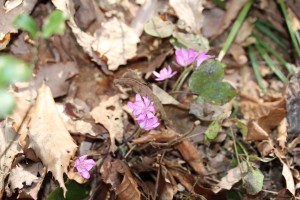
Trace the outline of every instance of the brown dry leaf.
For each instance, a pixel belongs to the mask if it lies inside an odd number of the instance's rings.
[[[226,12],[222,20],[222,23],[218,31],[213,37],[217,37],[223,33],[230,25],[232,21],[236,18],[239,13],[241,9],[247,1],[248,0],[231,0],[231,1],[227,3],[228,7],[226,8]]]
[[[273,152],[274,148],[273,141],[270,139],[262,141],[258,143],[257,144],[257,148],[260,153],[262,157],[264,157],[268,155],[272,152]]]
[[[29,147],[33,149],[38,157],[39,157],[49,172],[50,170],[57,181],[58,181],[65,194],[67,190],[64,184],[63,175],[65,173],[67,173],[70,160],[74,155],[77,149],[77,147],[64,124],[62,119],[57,109],[51,93],[50,88],[44,85],[38,90],[38,95],[37,100],[33,109],[31,113],[31,117],[29,125],[29,130],[28,134],[30,143]]]
[[[108,60],[107,64],[109,70],[117,70],[119,66],[127,63],[127,59],[129,59],[135,56],[137,48],[137,43],[139,42],[139,38],[137,34],[127,25],[116,18],[113,18],[104,24],[101,30],[96,34],[95,39],[92,45],[92,49],[96,52],[101,56],[105,56]]]
[[[42,182],[44,178],[46,170],[45,169],[41,163],[35,163],[27,165],[24,164],[18,165],[11,171],[6,188],[6,192],[8,196],[10,196],[14,193],[15,189],[19,189],[19,197],[20,195],[25,196],[27,191],[31,198],[37,199],[37,194],[40,188]],[[37,177],[39,173],[40,177]],[[33,191],[30,190],[33,189]]]
[[[100,170],[104,182],[111,185],[112,187],[115,191],[118,196],[118,199],[123,200],[140,200],[141,196],[141,194],[139,190],[138,191],[138,186],[130,171],[129,167],[126,165],[120,160],[116,159],[112,159],[111,157],[107,157],[104,161],[104,162]]]
[[[34,7],[37,1],[38,0],[24,0],[20,5],[16,7],[11,10],[6,10],[5,7],[2,6],[5,5],[5,0],[0,0],[0,28],[1,26],[0,35],[0,40],[2,40],[8,32],[9,33],[17,33],[17,29],[13,26],[13,22],[18,15],[23,14],[27,14],[31,12],[31,11]]]
[[[240,45],[244,46],[245,41],[247,45],[247,40],[251,35],[253,31],[254,27],[254,19],[250,17],[248,18],[244,21],[235,38],[234,42]]]
[[[8,33],[6,34],[5,35],[1,40],[0,38],[0,51],[6,48],[6,47],[10,41],[10,33]]]
[[[247,63],[248,61],[245,50],[244,49],[240,44],[234,43],[230,46],[230,47],[229,51],[231,55],[232,55],[234,59],[238,64],[239,65],[243,65]]]
[[[300,30],[300,22],[299,20],[293,11],[289,8],[286,10],[288,11],[288,15],[291,21],[292,30],[295,32],[296,31]]]
[[[202,157],[198,149],[190,142],[186,140],[182,141],[184,142],[179,143],[176,147],[181,154],[184,160],[201,176],[203,176],[204,175],[206,171],[205,166],[204,166]]]
[[[276,140],[278,141],[279,145],[283,151],[284,150],[286,149],[287,135],[288,127],[287,118],[284,118],[280,123],[278,127],[277,128],[277,138]]]
[[[230,190],[233,186],[233,185],[241,180],[242,176],[241,170],[242,168],[243,172],[246,172],[248,167],[245,161],[243,161],[240,165],[228,171],[226,176],[222,178],[220,182],[215,186],[214,185],[213,189],[212,189],[214,193],[217,193],[223,189]]]
[[[204,10],[203,4],[206,0],[170,0],[169,2],[175,11],[178,17],[185,22],[188,27],[190,27],[192,32],[195,33],[200,33],[200,29],[201,29],[203,25],[204,17],[202,13],[203,8]]]
[[[96,62],[103,67],[105,64],[102,60],[106,57],[109,70],[116,70],[121,65],[126,64],[127,59],[134,57],[136,53],[137,47],[137,43],[139,42],[139,38],[132,28],[131,28],[123,22],[116,18],[113,18],[103,24],[102,28],[95,33],[94,36],[84,32],[78,27],[75,21],[73,16],[75,12],[73,3],[68,0],[51,0],[56,7],[56,8],[62,10],[66,14],[71,16],[69,24],[79,44],[93,59]]]
[[[176,182],[173,177],[165,166],[161,165],[160,165],[159,171],[160,170],[160,179],[155,181],[159,181],[158,184],[158,192],[157,190],[158,198],[160,200],[172,200],[174,196],[177,192],[177,186]]]
[[[179,136],[179,134],[175,132],[171,129],[162,129],[161,132],[156,130],[152,130],[146,134],[136,139],[133,139],[132,142],[136,144],[142,144],[150,142],[160,142],[160,143],[164,142],[168,142],[174,139]]]
[[[62,96],[67,94],[69,88],[69,84],[67,80],[77,74],[78,74],[79,70],[78,67],[75,62],[67,62],[65,63],[60,63],[48,64],[40,65],[39,68],[38,72],[36,76],[37,78],[35,83],[35,87],[38,88],[45,82],[50,88],[53,96],[54,98]]]
[[[111,142],[110,151],[115,152],[117,148],[115,144],[115,139],[120,142],[123,140],[124,130],[124,126],[123,122],[126,120],[127,116],[125,112],[123,111],[122,106],[120,102],[120,96],[119,94],[103,100],[102,100],[99,105],[92,110],[90,114],[91,114],[94,119],[96,123],[101,123],[108,131],[110,135]]]
[[[210,9],[205,9],[203,12],[204,17],[204,21],[202,31],[204,37],[210,37],[214,35],[218,32],[222,22],[222,19],[225,13],[224,10],[216,6]]]
[[[260,126],[259,125],[258,123],[254,121],[250,121],[248,124],[248,129],[247,140],[254,141],[258,141],[265,140],[269,139],[269,136],[267,132]]]
[[[171,104],[176,105],[180,104],[175,98],[171,96],[166,92],[155,84],[151,84],[153,93],[155,95],[158,97],[162,104]]]
[[[9,173],[11,169],[11,166],[14,160],[14,159],[17,155],[22,153],[23,151],[21,147],[18,143],[17,133],[12,128],[8,126],[8,122],[2,121],[0,124],[0,175],[0,199],[2,199],[4,187],[4,181]],[[11,146],[8,145],[12,144],[11,145]]]

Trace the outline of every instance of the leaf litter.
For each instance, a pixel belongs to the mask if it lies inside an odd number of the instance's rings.
[[[140,199],[232,199],[232,195],[243,198],[274,199],[284,195],[292,198],[299,195],[299,131],[297,99],[299,91],[298,75],[292,77],[286,86],[276,78],[259,53],[255,52],[266,91],[261,91],[257,84],[257,78],[251,67],[247,48],[258,42],[252,37],[253,33],[258,34],[288,62],[297,66],[298,60],[293,51],[286,51],[255,27],[255,23],[262,23],[292,49],[293,45],[286,30],[284,18],[278,10],[266,8],[277,6],[274,2],[254,2],[248,17],[242,24],[221,65],[215,65],[214,57],[206,61],[190,76],[195,79],[184,81],[179,92],[172,89],[185,70],[176,61],[174,51],[184,48],[216,56],[224,43],[246,1],[177,1],[173,0],[165,1],[69,1],[35,2],[24,1],[3,1],[0,22],[3,28],[0,33],[0,48],[30,62],[34,43],[25,31],[16,36],[17,30],[11,25],[17,13],[27,13],[34,17],[41,28],[45,19],[39,12],[48,13],[56,8],[69,16],[66,33],[40,42],[39,55],[32,81],[27,83],[16,83],[10,87],[10,91],[15,97],[17,106],[14,113],[1,122],[0,159],[0,197],[6,199],[45,199],[56,194],[53,187],[61,187],[64,191],[60,194],[68,199],[77,190],[69,186],[70,180],[89,185],[86,195],[92,198]],[[159,127],[149,131],[139,130],[137,121],[127,104],[137,93],[153,102],[156,116],[161,122]],[[75,166],[76,160],[85,155],[96,161],[96,166],[90,169],[90,182],[80,175]],[[153,73],[169,66],[178,73],[164,82],[156,82]],[[299,17],[290,1],[287,9],[294,34],[299,30]],[[277,60],[277,56],[268,51],[279,69],[288,77],[288,73]],[[208,65],[217,66],[218,71],[215,80],[210,76],[215,73]],[[53,182],[47,178],[51,171]]]

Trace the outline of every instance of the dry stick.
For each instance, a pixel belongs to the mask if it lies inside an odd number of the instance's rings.
[[[155,187],[154,200],[155,200],[157,196],[157,192],[159,183],[160,175],[160,166],[158,166],[158,168],[156,180],[157,180],[156,183]],[[163,163],[162,162],[162,160],[164,156],[165,152],[164,151],[159,161],[159,164]]]
[[[218,61],[221,61],[225,55],[234,39],[243,22],[247,15],[252,5],[253,1],[254,0],[248,0],[248,1],[243,7],[236,20],[233,25],[231,30],[224,44],[222,49],[219,54],[217,58]]]
[[[239,168],[241,172],[241,174],[243,174],[243,170],[239,159],[239,155],[237,149],[235,136],[233,132],[232,127],[230,127],[233,140],[234,143],[233,143],[236,156],[238,163]]]

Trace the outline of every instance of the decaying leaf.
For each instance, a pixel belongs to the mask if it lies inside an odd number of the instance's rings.
[[[64,184],[63,175],[65,173],[67,173],[69,164],[71,158],[76,153],[77,147],[64,124],[62,118],[57,110],[49,87],[42,85],[38,92],[38,96],[34,108],[33,108],[29,125],[29,132],[28,134],[30,143],[29,147],[33,149],[38,157],[40,158],[47,170],[52,172],[53,175],[63,189],[65,194],[67,189]]]
[[[183,158],[200,176],[203,176],[205,174],[206,170],[204,166],[202,157],[199,151],[192,143],[186,140],[182,141],[184,142],[179,143],[176,147],[181,154]]]
[[[157,170],[160,170],[160,177],[158,181],[158,189],[157,193],[158,197],[159,200],[172,200],[174,196],[177,192],[177,186],[175,181],[173,177],[165,166],[161,165],[159,169]]]
[[[207,52],[209,49],[209,43],[208,39],[200,35],[199,35],[188,33],[174,32],[173,34],[173,38],[169,40],[177,50],[178,49],[184,48],[189,49],[191,48],[197,51],[202,52]]]
[[[109,70],[116,70],[121,65],[126,64],[127,59],[134,57],[136,53],[137,47],[137,43],[139,42],[139,38],[133,30],[127,25],[116,18],[113,18],[107,22],[103,25],[103,29],[96,34],[95,40],[92,45],[92,49],[96,52],[101,56],[105,56],[108,60],[107,64]]]
[[[150,21],[145,24],[144,29],[146,33],[152,36],[162,38],[170,37],[172,35],[173,31],[173,25],[171,22],[167,21],[163,21],[160,17],[156,16],[157,17],[153,17]]]
[[[258,123],[254,121],[250,121],[248,124],[248,129],[247,140],[254,141],[260,141],[269,139],[269,136],[267,132],[260,126],[259,125]]]
[[[19,189],[19,193],[22,193],[27,187],[27,190],[36,183],[41,183],[45,174],[45,171],[41,163],[36,163],[27,165],[22,164],[18,165],[14,168],[12,169],[8,180],[8,184],[6,188],[6,191],[9,197],[13,193],[15,189]],[[35,200],[37,197],[37,191],[35,194],[33,194]],[[42,178],[37,176],[40,172],[40,175],[43,175]],[[44,174],[41,173],[44,171]]]
[[[215,186],[213,188],[213,192],[217,193],[223,189],[230,190],[234,184],[240,181],[242,177],[242,173],[241,170],[242,168],[243,172],[246,172],[248,168],[246,162],[242,162],[240,165],[228,171],[226,176],[222,178],[220,182]]]
[[[262,173],[259,169],[250,169],[247,173],[243,179],[243,186],[246,190],[248,194],[254,195],[261,191],[263,186],[264,175]]]
[[[104,182],[111,185],[113,190],[115,190],[116,194],[118,195],[118,199],[127,200],[140,200],[141,196],[141,194],[139,190],[138,191],[138,186],[131,173],[129,168],[120,160],[116,159],[112,159],[111,157],[107,157],[104,162],[102,166],[100,171]]]
[[[150,131],[146,134],[138,138],[132,140],[133,143],[138,144],[142,144],[150,142],[158,142],[162,143],[164,142],[168,142],[174,139],[180,135],[171,129],[162,129],[162,131],[161,132],[156,130],[152,130]]]
[[[126,113],[123,111],[122,106],[120,102],[120,97],[118,94],[100,102],[99,106],[95,107],[91,112],[91,114],[94,119],[96,123],[101,123],[108,131],[110,135],[111,143],[110,150],[114,153],[117,148],[115,144],[115,139],[120,142],[123,140],[124,130],[124,126],[123,122],[127,117]]]
[[[155,84],[151,84],[152,88],[153,94],[158,97],[162,104],[171,104],[176,105],[180,104],[175,98],[171,96],[166,92]]]
[[[179,18],[185,22],[187,26],[191,28],[192,32],[196,33],[200,33],[200,29],[202,28],[204,17],[202,14],[204,0],[170,0],[170,5],[172,6],[176,13]]]
[[[34,7],[37,1],[38,0],[25,0],[18,5],[17,7],[11,8],[6,10],[5,7],[2,6],[5,5],[5,0],[0,0],[0,28],[1,26],[0,35],[0,41],[4,38],[7,33],[17,33],[17,29],[13,26],[13,22],[18,15],[23,14],[27,14],[31,12],[31,11]]]
[[[22,148],[21,147],[18,143],[17,133],[15,132],[13,128],[9,127],[8,123],[4,121],[3,120],[0,124],[0,198],[2,198],[3,194],[4,186],[4,182],[6,177],[9,173],[11,169],[11,166],[16,156],[17,155],[23,152]]]
[[[277,140],[282,150],[285,150],[286,149],[287,135],[288,137],[287,133],[288,125],[287,120],[285,117],[280,123],[278,127],[277,128]]]

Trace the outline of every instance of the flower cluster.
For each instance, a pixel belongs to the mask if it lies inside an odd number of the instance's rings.
[[[191,64],[196,60],[197,60],[196,70],[197,69],[198,69],[202,63],[204,61],[208,59],[214,57],[210,55],[205,54],[207,53],[205,52],[200,53],[192,49],[186,49],[182,48],[175,51],[176,59],[177,62],[180,66],[185,67]]]
[[[128,102],[128,106],[133,110],[133,115],[137,118],[134,120],[136,120],[140,127],[141,128],[145,130],[150,130],[155,128],[159,126],[158,118],[154,115],[155,112],[154,103],[150,101],[148,97],[144,97],[142,98],[140,94],[136,94],[136,97],[135,102]]]
[[[95,165],[95,161],[92,159],[86,159],[87,157],[87,155],[84,155],[80,157],[75,161],[75,165],[74,166],[77,170],[80,175],[86,179],[89,179],[90,177],[90,176],[89,172],[94,165]]]

